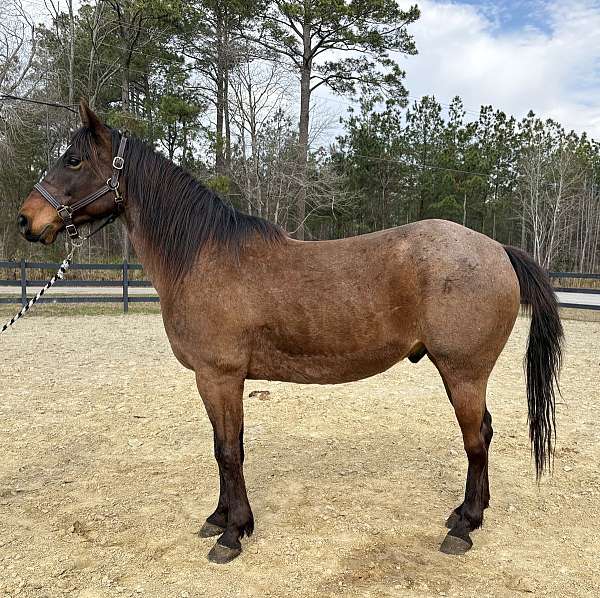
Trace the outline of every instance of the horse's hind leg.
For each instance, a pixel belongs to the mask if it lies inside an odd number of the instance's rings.
[[[490,412],[486,408],[481,427],[481,433],[483,436],[488,454],[488,458],[489,460],[489,450],[491,442],[493,436],[492,419]],[[484,509],[489,506],[490,496],[488,470],[488,459],[486,461],[484,476],[484,488],[483,493],[484,505]],[[460,504],[452,513],[446,522],[446,527],[452,529],[461,517],[462,510],[464,502]]]
[[[449,520],[451,528],[441,547],[442,551],[451,554],[462,554],[471,548],[470,532],[480,527],[483,520],[483,511],[489,505],[488,458],[488,449],[491,438],[491,417],[485,408],[485,396],[487,377],[478,380],[442,374],[448,389],[458,422],[463,435],[463,441],[468,460],[468,469],[464,501]]]

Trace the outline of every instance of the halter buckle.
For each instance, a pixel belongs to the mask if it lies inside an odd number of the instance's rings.
[[[124,158],[120,156],[115,156],[112,163],[113,168],[120,171],[124,168]]]
[[[60,216],[63,221],[71,220],[73,213],[72,209],[68,206],[63,205],[58,209],[57,210],[58,215]]]

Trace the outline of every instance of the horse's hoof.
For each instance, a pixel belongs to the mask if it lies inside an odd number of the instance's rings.
[[[199,537],[203,538],[207,538],[220,535],[224,533],[225,529],[222,527],[215,524],[210,523],[206,521],[198,532]]]
[[[219,564],[224,564],[228,563],[237,557],[242,552],[242,548],[230,548],[226,546],[216,543],[210,551],[208,555],[208,561]]]
[[[472,548],[473,543],[469,537],[463,538],[448,533],[445,538],[440,547],[440,551],[443,553],[453,555],[462,555]]]
[[[460,519],[460,515],[456,512],[452,512],[452,513],[447,519],[445,524],[446,528],[450,529],[454,528],[457,523],[458,523]]]

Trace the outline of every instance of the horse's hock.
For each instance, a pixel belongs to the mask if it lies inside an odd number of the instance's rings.
[[[253,391],[269,392],[244,401],[246,429],[246,480],[256,519],[256,533],[244,545],[244,558],[217,570],[204,556],[213,543],[196,535],[218,492],[211,428],[195,388],[194,377],[173,359],[159,316],[77,317],[68,320],[39,317],[20,322],[18,331],[5,334],[0,413],[3,458],[0,463],[0,595],[101,597],[108,596],[404,596],[504,596],[530,593],[546,596],[594,596],[599,581],[600,515],[600,416],[598,412],[598,354],[600,323],[566,321],[566,360],[561,383],[563,398],[557,406],[558,436],[554,475],[536,486],[527,435],[522,359],[529,320],[520,318],[491,378],[488,397],[496,431],[490,454],[492,502],[485,515],[490,524],[475,533],[476,547],[465,557],[453,557],[437,552],[446,531],[440,513],[448,513],[462,498],[465,467],[461,436],[438,374],[427,358],[414,365],[407,361],[378,376],[346,385],[324,386],[261,382],[246,383],[245,398]]]

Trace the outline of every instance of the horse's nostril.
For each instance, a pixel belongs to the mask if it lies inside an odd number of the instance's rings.
[[[21,232],[25,234],[29,229],[29,222],[27,218],[27,217],[22,214],[19,214],[17,221],[18,226]]]

